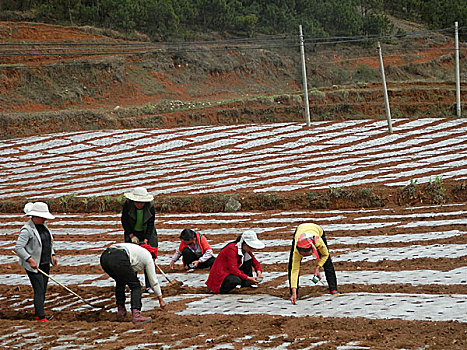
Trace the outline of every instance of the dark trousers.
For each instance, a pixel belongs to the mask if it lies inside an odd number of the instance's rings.
[[[112,278],[116,281],[115,293],[116,297],[116,305],[125,305],[125,290],[127,284],[129,286],[131,293],[131,309],[141,310],[142,305],[141,300],[141,285],[136,272],[132,269],[128,255],[123,249],[107,248],[100,257],[100,263],[104,271]]]
[[[183,262],[186,267],[194,261],[199,260],[199,258],[190,248],[186,247],[185,247],[182,252]],[[197,269],[210,268],[211,268],[215,260],[215,257],[210,257],[207,261],[203,262],[200,262],[197,267]]]
[[[324,271],[330,292],[334,290],[337,290],[337,279],[334,267],[332,261],[331,255],[330,254],[324,265],[323,266]],[[324,231],[322,236],[323,237],[321,237],[329,251],[328,245],[326,239]],[[320,257],[322,256],[319,253]]]
[[[220,288],[220,293],[223,294],[227,293],[234,289],[237,285],[241,285],[243,287],[251,285],[249,282],[242,279],[238,276],[231,274],[229,274],[229,275],[225,277]],[[253,270],[252,259],[250,259],[242,265],[239,269],[251,278],[253,275]]]
[[[329,291],[337,290],[337,278],[330,254],[328,258],[323,266],[324,271],[328,285]],[[292,261],[293,253],[295,245],[295,233],[293,238],[292,245],[289,259],[288,270],[288,277],[290,282],[290,277],[292,266]],[[324,231],[321,238],[325,244],[329,251],[328,246]],[[298,297],[299,283],[299,277],[298,275],[297,284],[297,295]],[[318,253],[321,258],[321,255],[318,251]],[[291,288],[290,291],[291,294]]]
[[[150,237],[148,240],[148,244],[153,247],[157,248],[158,246],[158,237],[156,232],[154,232]],[[132,233],[138,238],[140,242],[139,245],[144,244],[144,239],[145,233],[142,231],[136,231]],[[145,272],[144,271],[145,281],[145,287],[149,289],[150,285],[149,280]],[[131,239],[128,234],[124,234],[124,242],[127,243],[132,243]]]
[[[46,291],[48,283],[48,277],[39,272],[36,273],[26,270],[28,276],[32,286],[34,294],[34,303],[35,315],[41,319],[45,318],[44,304],[45,302]],[[49,274],[50,268],[50,264],[42,264],[38,267],[45,273]]]

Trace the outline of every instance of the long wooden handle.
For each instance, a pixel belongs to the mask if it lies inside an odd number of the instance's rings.
[[[92,307],[97,308],[103,308],[106,306],[100,306],[94,305],[90,303],[84,299],[76,293],[58,281],[43,271],[41,269],[37,268],[38,271],[55,282],[56,283],[61,286],[68,291],[77,297],[85,303]]]
[[[170,284],[171,282],[171,281],[168,277],[159,266],[155,263],[155,265],[161,273],[168,281]]]

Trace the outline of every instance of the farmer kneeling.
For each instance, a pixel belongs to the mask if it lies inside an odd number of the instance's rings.
[[[196,269],[209,268],[213,265],[215,258],[213,255],[213,251],[207,241],[206,237],[201,234],[190,229],[184,229],[181,233],[179,238],[182,240],[178,248],[175,252],[170,263],[170,268],[174,270],[175,263],[181,256],[182,258],[184,267],[190,272],[194,271]]]
[[[318,262],[315,269],[314,274],[320,280],[320,268],[323,267],[330,292],[332,294],[338,294],[337,287],[337,280],[334,268],[328,249],[324,231],[319,225],[308,223],[299,225],[295,231],[289,258],[288,271],[288,275],[291,297],[291,301],[294,305],[298,298],[299,278],[300,266],[302,258],[308,256],[315,256]]]
[[[247,230],[242,235],[237,237],[236,241],[227,244],[219,253],[212,267],[206,284],[211,291],[215,293],[228,293],[238,285],[245,287],[256,286],[262,279],[262,271],[259,263],[254,256],[252,249],[264,249],[264,243],[259,240],[255,232],[251,230]],[[256,270],[257,278],[252,277],[253,268]]]
[[[142,305],[141,300],[142,291],[140,282],[137,275],[139,271],[144,270],[149,282],[155,293],[159,301],[160,307],[164,308],[166,304],[163,299],[161,291],[156,274],[154,262],[150,251],[151,247],[147,245],[148,250],[138,245],[130,243],[117,243],[112,245],[103,252],[100,258],[100,264],[105,272],[116,281],[115,291],[117,308],[117,320],[123,320],[126,315],[127,311],[125,307],[125,289],[127,284],[131,291],[131,307],[133,323],[137,324],[151,321],[151,317],[143,317],[140,313]]]

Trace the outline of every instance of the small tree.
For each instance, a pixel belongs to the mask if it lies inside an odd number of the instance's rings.
[[[256,26],[258,22],[258,17],[254,14],[248,14],[250,15],[242,16],[237,16],[235,19],[235,27],[237,30],[244,31],[246,32],[248,37],[252,37],[255,33],[256,29]]]

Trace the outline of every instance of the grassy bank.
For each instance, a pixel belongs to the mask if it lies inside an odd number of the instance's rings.
[[[340,187],[314,191],[303,191],[268,193],[242,193],[168,196],[158,195],[154,201],[156,212],[164,213],[175,212],[228,212],[258,210],[279,210],[369,208],[418,205],[431,205],[451,203],[467,202],[467,182],[449,181],[437,179],[421,184],[414,180],[404,187],[370,187],[348,188]],[[51,212],[78,212],[82,213],[105,212],[111,212],[120,213],[125,200],[124,196],[80,197],[74,194],[70,194],[57,198],[49,198],[41,199],[49,205]],[[0,212],[9,213],[23,212],[24,206],[29,200],[18,200],[14,201],[2,200],[0,204]]]

